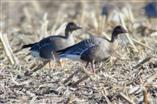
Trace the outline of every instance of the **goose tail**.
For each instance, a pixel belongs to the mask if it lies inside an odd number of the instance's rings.
[[[31,47],[36,43],[31,44],[23,45],[21,49],[23,49]]]

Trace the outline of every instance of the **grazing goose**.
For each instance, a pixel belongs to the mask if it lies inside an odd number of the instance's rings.
[[[54,53],[54,52],[65,48],[70,46],[74,44],[74,42],[73,35],[71,33],[76,30],[79,29],[81,29],[81,27],[77,26],[75,23],[71,22],[70,22],[66,25],[65,32],[65,36],[58,35],[54,36],[50,36],[43,39],[38,42],[37,42],[30,44],[22,46],[22,49],[27,48],[31,47],[30,48],[30,49],[32,56],[33,56],[40,59],[50,61],[51,58],[52,60],[52,53]]]
[[[84,40],[74,45],[59,51],[57,51],[57,52],[61,59],[62,58],[69,58],[75,60],[82,60],[86,62],[87,62],[86,67],[87,67],[89,63],[91,63],[91,67],[93,72],[94,72],[94,64],[98,62],[102,61],[108,58],[111,54],[113,52],[115,40],[117,38],[118,34],[124,33],[128,32],[121,26],[116,26],[113,30],[111,38],[111,40],[103,39],[104,38],[94,37],[94,36],[89,39]]]

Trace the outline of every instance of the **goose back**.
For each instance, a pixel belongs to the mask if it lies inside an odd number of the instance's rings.
[[[85,61],[92,60],[95,58],[95,60],[101,60],[109,56],[110,54],[110,49],[111,43],[104,39],[97,37],[92,37],[89,39],[87,39],[80,42],[72,46],[59,51],[58,51],[61,58],[71,58],[71,60],[73,56],[73,58],[76,57],[74,58],[78,57],[76,58],[81,59]]]

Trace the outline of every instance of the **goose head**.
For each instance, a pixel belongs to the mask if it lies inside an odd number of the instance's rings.
[[[76,30],[81,29],[81,27],[77,25],[73,22],[69,22],[66,26],[66,27],[65,31],[70,32],[72,32]]]
[[[119,25],[117,26],[113,29],[111,40],[111,42],[115,41],[113,40],[117,38],[119,34],[127,33],[127,30],[123,28],[125,27],[123,27]]]

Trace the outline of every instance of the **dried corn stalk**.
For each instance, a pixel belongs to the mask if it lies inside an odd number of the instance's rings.
[[[125,34],[128,39],[130,43],[133,47],[136,52],[138,52],[138,51],[136,47],[131,38],[130,38],[128,33]],[[121,12],[119,15],[120,21],[123,27],[126,29],[126,25],[123,18],[122,17],[123,14]]]
[[[8,58],[12,65],[13,64],[17,64],[18,62],[16,58],[13,53],[8,40],[7,35],[8,34],[2,34],[0,31],[0,39],[4,48],[6,54]]]

